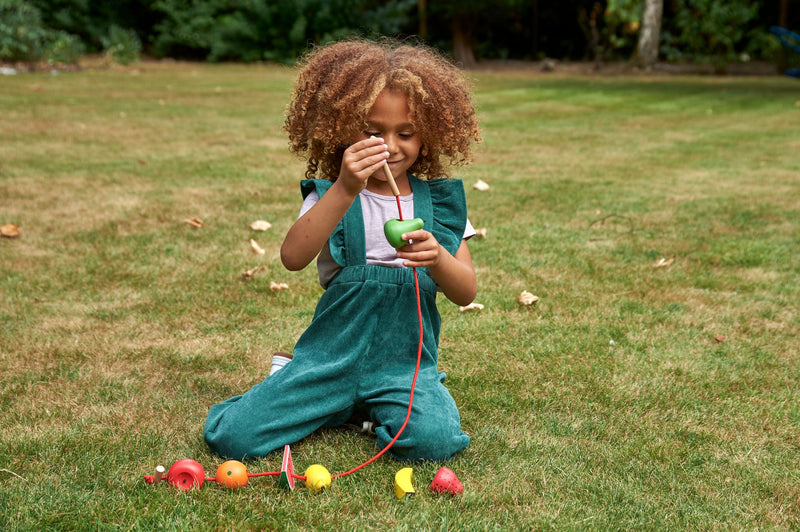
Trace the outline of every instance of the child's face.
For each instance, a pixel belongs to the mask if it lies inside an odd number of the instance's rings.
[[[401,92],[385,88],[378,96],[367,117],[367,128],[363,131],[361,139],[373,136],[383,138],[389,153],[388,164],[393,176],[397,179],[405,178],[407,172],[416,160],[421,148],[421,140],[415,129],[406,96]],[[383,171],[378,171],[370,177],[370,180],[387,181]]]

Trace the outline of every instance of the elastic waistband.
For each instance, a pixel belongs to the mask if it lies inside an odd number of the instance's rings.
[[[345,267],[331,280],[329,287],[337,283],[360,282],[370,280],[384,283],[401,285],[406,284],[414,285],[414,278],[413,269],[409,268],[396,268],[373,265],[357,265]],[[418,271],[418,276],[420,287],[420,291],[436,293],[437,286],[430,276],[422,271]]]

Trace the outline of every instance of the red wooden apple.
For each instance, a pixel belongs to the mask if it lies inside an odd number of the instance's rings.
[[[167,479],[170,484],[179,489],[185,491],[202,487],[205,479],[205,472],[202,466],[196,461],[189,459],[183,459],[177,461],[172,465],[167,473]]]

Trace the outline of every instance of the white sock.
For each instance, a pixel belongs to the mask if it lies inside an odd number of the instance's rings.
[[[291,362],[291,358],[288,358],[279,354],[275,354],[272,358],[271,367],[269,375],[272,375],[289,363]]]

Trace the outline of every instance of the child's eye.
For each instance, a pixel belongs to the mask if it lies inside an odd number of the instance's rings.
[[[400,137],[405,139],[409,139],[414,137],[414,133],[408,132],[406,133],[400,133],[399,135]]]
[[[380,132],[376,131],[371,131],[367,130],[362,133],[368,137],[376,136],[374,137],[376,137],[380,136]]]

